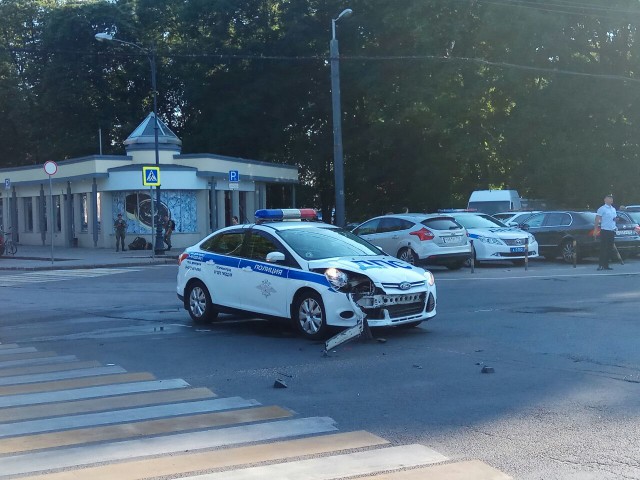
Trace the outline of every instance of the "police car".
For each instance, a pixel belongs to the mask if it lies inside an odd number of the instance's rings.
[[[220,312],[242,311],[259,316],[290,319],[297,330],[310,339],[326,338],[330,327],[352,327],[364,313],[370,327],[397,326],[416,326],[436,315],[436,286],[432,273],[385,254],[376,247],[348,231],[331,225],[312,221],[317,216],[314,209],[269,210],[256,211],[256,223],[223,228],[211,234],[195,245],[187,248],[179,257],[179,269],[177,279],[177,295],[195,323],[213,321]]]
[[[509,227],[489,215],[480,213],[453,211],[446,212],[451,216],[467,230],[469,237],[473,241],[474,257],[476,261],[509,260],[516,264],[522,264],[525,260],[525,251],[528,250],[527,256],[531,258],[539,256],[538,244],[534,236],[516,227]]]

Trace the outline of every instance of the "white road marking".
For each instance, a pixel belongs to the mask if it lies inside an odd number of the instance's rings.
[[[26,394],[19,394],[0,397],[0,407],[27,405],[101,397],[130,393],[183,388],[188,388],[190,385],[185,381],[181,379],[171,379],[169,380],[158,380],[127,383],[83,388],[49,392]]]
[[[233,478],[233,480],[292,479],[302,479],[325,480],[369,474],[384,471],[390,471],[447,461],[447,457],[425,446],[417,444],[408,445],[392,447],[318,458],[234,470],[231,477],[229,471],[186,477],[181,477],[185,480],[219,480]]]
[[[27,353],[36,352],[37,350],[36,348],[32,347],[21,347],[17,348],[9,349],[4,349],[0,350],[0,360],[2,359],[2,355],[11,355],[21,353]]]
[[[66,379],[122,373],[126,373],[126,370],[118,366],[108,366],[104,367],[97,367],[66,371],[35,374],[30,374],[15,376],[4,377],[0,378],[0,385],[12,385],[34,383],[39,382],[61,380]]]
[[[0,478],[43,471],[129,459],[153,455],[159,455],[252,442],[257,442],[296,436],[324,433],[337,430],[332,419],[327,417],[311,417],[307,418],[279,421],[179,434],[63,449],[2,457],[2,468],[0,472]]]
[[[78,415],[72,415],[56,418],[34,420],[4,424],[0,424],[0,437],[48,432],[57,430],[90,427],[119,423],[140,421],[152,419],[165,418],[183,415],[213,412],[224,410],[245,408],[260,405],[256,400],[248,400],[238,397],[227,397],[217,399],[188,402],[184,402],[155,406],[134,408],[112,411]]]
[[[13,274],[4,276],[0,276],[0,287],[12,287],[27,284],[49,282],[79,279],[80,278],[90,278],[123,273],[140,271],[140,269],[124,268],[96,268],[94,269],[80,269],[56,270],[25,272],[18,274]]]
[[[76,361],[77,357],[73,355],[65,355],[67,356],[44,357],[17,360],[5,361],[0,361],[0,368],[3,368],[19,366],[40,365],[58,363],[64,363]]]

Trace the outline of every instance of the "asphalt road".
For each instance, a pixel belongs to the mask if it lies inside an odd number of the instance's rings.
[[[228,316],[209,326],[194,327],[175,297],[175,266],[130,267],[94,276],[90,272],[68,271],[69,278],[51,277],[55,272],[0,272],[0,303],[3,307],[0,342],[34,346],[39,350],[122,366],[128,371],[147,371],[159,378],[183,378],[195,387],[207,387],[221,397],[239,396],[268,405],[280,405],[303,415],[332,417],[341,430],[365,430],[399,445],[414,443],[425,445],[453,460],[478,459],[517,479],[640,479],[640,439],[638,435],[640,408],[639,290],[640,260],[632,260],[610,272],[596,272],[594,263],[581,264],[576,268],[556,262],[533,262],[528,271],[507,264],[453,272],[435,269],[439,300],[437,317],[415,329],[374,331],[375,341],[352,341],[322,357],[323,345],[298,338],[287,325],[254,319]],[[281,379],[289,388],[273,389],[275,379]],[[491,367],[494,373],[482,373],[482,367]]]

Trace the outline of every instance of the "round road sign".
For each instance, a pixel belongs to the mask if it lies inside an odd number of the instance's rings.
[[[57,166],[56,162],[52,161],[48,161],[44,163],[44,169],[47,174],[51,176],[56,174],[58,166]]]

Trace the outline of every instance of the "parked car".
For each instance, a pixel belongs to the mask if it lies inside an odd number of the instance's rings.
[[[640,254],[640,211],[636,212],[617,211],[615,245],[623,256],[635,256]]]
[[[455,212],[450,215],[467,230],[470,238],[474,240],[473,246],[474,250],[474,258],[477,263],[482,261],[509,260],[516,264],[523,264],[526,256],[533,258],[538,256],[538,245],[534,237],[528,233],[514,227],[509,227],[498,220],[487,214],[466,212]]]
[[[301,334],[310,339],[324,338],[331,327],[353,327],[364,311],[370,327],[397,326],[415,326],[436,316],[436,289],[434,277],[430,272],[385,254],[372,244],[348,231],[326,223],[307,221],[283,221],[288,218],[311,219],[316,215],[313,209],[259,210],[255,213],[257,223],[225,227],[209,235],[180,254],[177,281],[177,295],[194,322],[199,323],[215,320],[220,312],[241,311],[260,316],[289,319]]]
[[[380,248],[385,252],[413,265],[443,265],[450,269],[460,269],[470,257],[470,249],[466,230],[450,216],[438,214],[390,214],[373,218],[363,223],[354,229],[354,233]]]
[[[598,256],[600,245],[598,237],[594,236],[595,212],[575,211],[550,211],[540,213],[532,216],[526,221],[525,228],[537,238],[541,255],[551,259],[559,257],[571,264],[576,254],[578,260],[582,258]],[[634,225],[623,220],[617,222],[617,233],[615,239],[615,245],[621,253],[631,253],[638,248],[639,238]]]
[[[517,212],[503,212],[492,214],[492,216],[508,226],[512,226],[517,227],[525,223],[527,219],[531,216],[536,213],[541,213],[538,211],[527,211],[525,212],[519,211]]]

